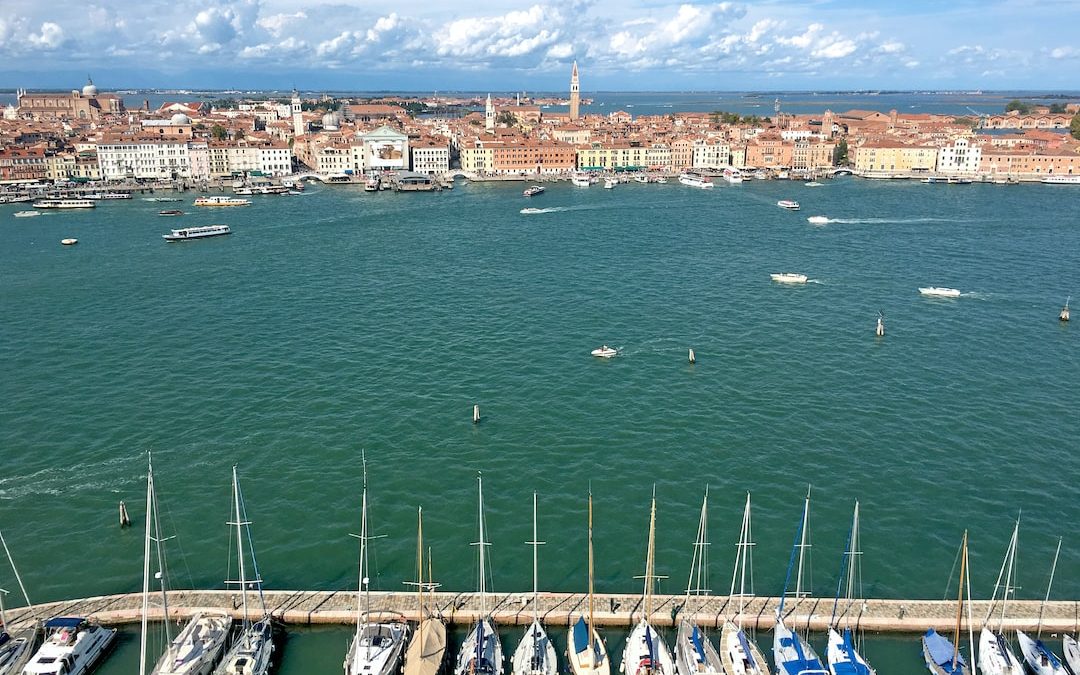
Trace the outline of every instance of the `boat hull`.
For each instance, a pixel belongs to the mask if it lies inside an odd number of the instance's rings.
[[[1025,675],[1022,665],[1015,655],[1002,634],[994,632],[984,627],[980,633],[978,659],[979,671],[984,675]]]
[[[591,629],[582,618],[568,630],[567,639],[567,659],[572,675],[610,675],[610,661],[604,642],[595,629]],[[580,645],[580,651],[576,650]]]
[[[1037,675],[1067,675],[1064,665],[1041,640],[1033,639],[1022,631],[1017,631],[1017,637],[1024,659],[1031,671]]]
[[[719,653],[722,666],[726,675],[766,675],[768,671],[767,663],[757,644],[740,628],[733,623],[726,622],[721,632]]]
[[[344,665],[345,675],[395,675],[400,667],[405,645],[408,635],[408,628],[406,624],[397,622],[365,623],[360,625],[351,643]]]
[[[830,629],[826,656],[830,673],[834,675],[875,675],[875,671],[871,668],[856,649],[849,630],[845,630],[843,636],[835,630]]]
[[[718,675],[724,672],[720,657],[715,648],[698,626],[686,621],[681,621],[677,635],[675,649],[675,666],[677,675]]]
[[[1067,634],[1063,636],[1063,654],[1068,667],[1074,675],[1080,675],[1080,644],[1075,637]]]
[[[265,675],[271,667],[271,658],[274,650],[273,627],[269,618],[264,618],[246,629],[238,635],[220,663],[214,671],[214,675]]]
[[[946,656],[945,651],[952,651],[954,646],[945,638],[931,629],[921,639],[921,643],[924,661],[929,671],[935,675],[971,675],[969,667],[959,655],[954,666],[951,659]],[[939,654],[940,658],[935,658],[934,649],[934,643],[941,650]]]
[[[413,634],[406,653],[403,671],[404,675],[437,675],[442,668],[445,659],[447,642],[446,635],[446,625],[440,620],[433,618],[428,618],[421,623]]]
[[[539,621],[535,620],[526,630],[511,659],[511,675],[557,675],[558,669],[557,658],[554,646]]]
[[[774,631],[774,639],[773,654],[777,672],[781,675],[829,675],[829,671],[824,667],[820,659],[811,646],[798,635],[787,628],[782,619],[778,618]]]
[[[668,647],[662,638],[648,622],[643,620],[634,627],[627,639],[620,672],[626,675],[675,675],[675,668],[673,659]]]
[[[226,613],[197,613],[172,641],[153,669],[152,675],[210,675],[218,661],[230,632],[232,620]]]
[[[493,629],[489,621],[485,619],[476,624],[465,639],[459,652],[455,668],[455,675],[501,675],[504,671],[504,660],[501,642],[497,633]]]

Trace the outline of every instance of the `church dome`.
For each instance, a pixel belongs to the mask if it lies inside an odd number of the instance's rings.
[[[88,78],[87,84],[82,88],[82,96],[93,97],[98,95],[98,88],[93,84],[92,79]]]
[[[338,113],[334,112],[328,112],[322,116],[322,125],[325,130],[335,130],[339,128],[340,124],[340,117]]]
[[[183,113],[177,113],[171,116],[171,125],[186,125],[192,123],[189,117]]]

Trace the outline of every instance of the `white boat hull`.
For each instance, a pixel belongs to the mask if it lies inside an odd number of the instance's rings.
[[[226,613],[207,613],[196,614],[178,635],[174,638],[160,658],[151,675],[209,675],[218,661],[230,632],[232,620]]]
[[[675,666],[670,652],[667,645],[661,637],[649,623],[643,620],[634,627],[629,636],[625,645],[622,664],[619,671],[625,675],[675,675]]]
[[[796,633],[789,630],[779,617],[774,630],[774,637],[773,656],[777,672],[783,675],[829,675],[829,671],[822,666],[820,659],[809,643],[804,640]]]
[[[780,283],[795,284],[803,284],[807,282],[808,278],[806,275],[789,273],[770,274],[772,281]]]
[[[610,662],[605,643],[594,629],[589,629],[590,640],[593,648],[591,649],[587,646],[579,652],[575,652],[574,645],[574,629],[572,625],[567,634],[567,653],[568,661],[572,675],[610,675]]]
[[[613,348],[607,347],[600,347],[602,348],[595,349],[591,351],[591,355],[595,357],[606,358],[611,358],[617,355],[617,350]]]
[[[215,675],[265,675],[269,670],[274,649],[273,638],[273,629],[269,618],[265,618],[250,626],[237,637],[214,672]]]
[[[978,656],[979,671],[984,675],[1024,675],[1023,667],[1002,635],[993,632],[984,627],[980,634]]]
[[[502,675],[504,671],[504,658],[501,642],[497,633],[493,629],[489,621],[485,619],[474,626],[463,643],[458,655],[455,670],[455,675]]]
[[[84,675],[90,672],[114,641],[117,629],[107,628],[84,621],[79,628],[67,633],[56,631],[47,636],[43,644],[24,667],[22,673],[26,675]]]
[[[696,624],[685,621],[680,623],[677,635],[675,649],[675,662],[677,675],[722,675],[723,669],[719,655],[707,637]]]
[[[399,622],[377,623],[362,623],[352,640],[344,665],[345,675],[395,675],[400,667],[408,632],[407,625]]]
[[[932,297],[942,297],[955,298],[960,296],[961,292],[957,289],[933,287],[920,287],[919,291],[921,295]]]
[[[1041,641],[1033,639],[1022,631],[1017,631],[1017,637],[1024,659],[1031,671],[1037,675],[1067,675],[1064,665]]]
[[[844,636],[835,630],[830,628],[826,656],[830,674],[835,675],[875,675],[875,671],[870,667],[862,656],[853,648],[849,650],[845,644]]]
[[[539,621],[535,621],[527,628],[511,659],[512,675],[557,675],[558,669],[555,649],[549,637]]]
[[[1075,637],[1067,634],[1063,636],[1063,654],[1068,667],[1074,675],[1080,675],[1080,644]]]
[[[723,627],[719,643],[720,647],[719,652],[723,668],[726,675],[768,675],[768,665],[758,646],[749,635],[733,623],[727,622]]]

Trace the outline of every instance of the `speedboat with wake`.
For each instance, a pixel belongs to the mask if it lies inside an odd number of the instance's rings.
[[[541,194],[546,190],[544,186],[538,185],[533,185],[523,191],[523,196],[530,197]]]
[[[777,202],[777,206],[789,210],[796,211],[800,209],[800,205],[797,201],[789,200],[781,200]]]
[[[942,297],[955,298],[960,296],[961,292],[957,289],[941,287],[920,287],[919,291],[921,295],[933,297]]]
[[[810,224],[821,225],[829,223],[829,218],[822,216],[811,216],[806,219]]]
[[[617,355],[617,350],[605,344],[598,348],[591,351],[591,355],[595,357],[607,358],[611,358]]]
[[[798,284],[807,283],[808,278],[805,274],[791,273],[773,273],[775,274],[770,274],[771,280],[779,283]]]

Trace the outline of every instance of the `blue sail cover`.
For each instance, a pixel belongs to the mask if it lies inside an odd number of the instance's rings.
[[[655,645],[652,639],[651,633],[652,633],[651,627],[646,626],[645,635],[645,641],[646,643],[650,667],[654,667],[658,665],[655,648]]]
[[[578,621],[574,624],[573,631],[573,646],[575,654],[579,654],[587,649],[589,645],[589,629],[583,617],[579,617]]]
[[[1062,667],[1062,663],[1050,649],[1045,646],[1041,639],[1037,639],[1035,642],[1036,651],[1040,657],[1044,657],[1051,665],[1054,670],[1060,670]]]
[[[947,673],[954,674],[959,674],[963,672],[965,664],[963,657],[954,647],[953,643],[933,629],[929,629],[922,639],[932,660]],[[956,665],[953,669],[954,652],[956,656]]]
[[[699,661],[703,663],[706,661],[706,657],[701,640],[702,636],[698,627],[694,625],[690,638],[694,648],[698,656]]]
[[[788,637],[781,637],[780,642],[781,647],[795,649],[795,658],[785,660],[781,662],[782,654],[776,653],[777,666],[782,666],[784,671],[790,675],[796,675],[809,671],[825,671],[824,667],[818,659],[806,657],[801,639],[794,632],[788,631]]]
[[[837,661],[830,664],[831,669],[834,675],[870,675],[871,671],[867,666],[859,662],[850,629],[845,629],[842,644],[840,648],[844,661]]]
[[[752,662],[754,666],[760,669],[765,669],[763,664],[757,664],[756,661],[755,653],[751,648],[748,642],[745,631],[739,628],[738,637],[740,644],[747,659]]]

